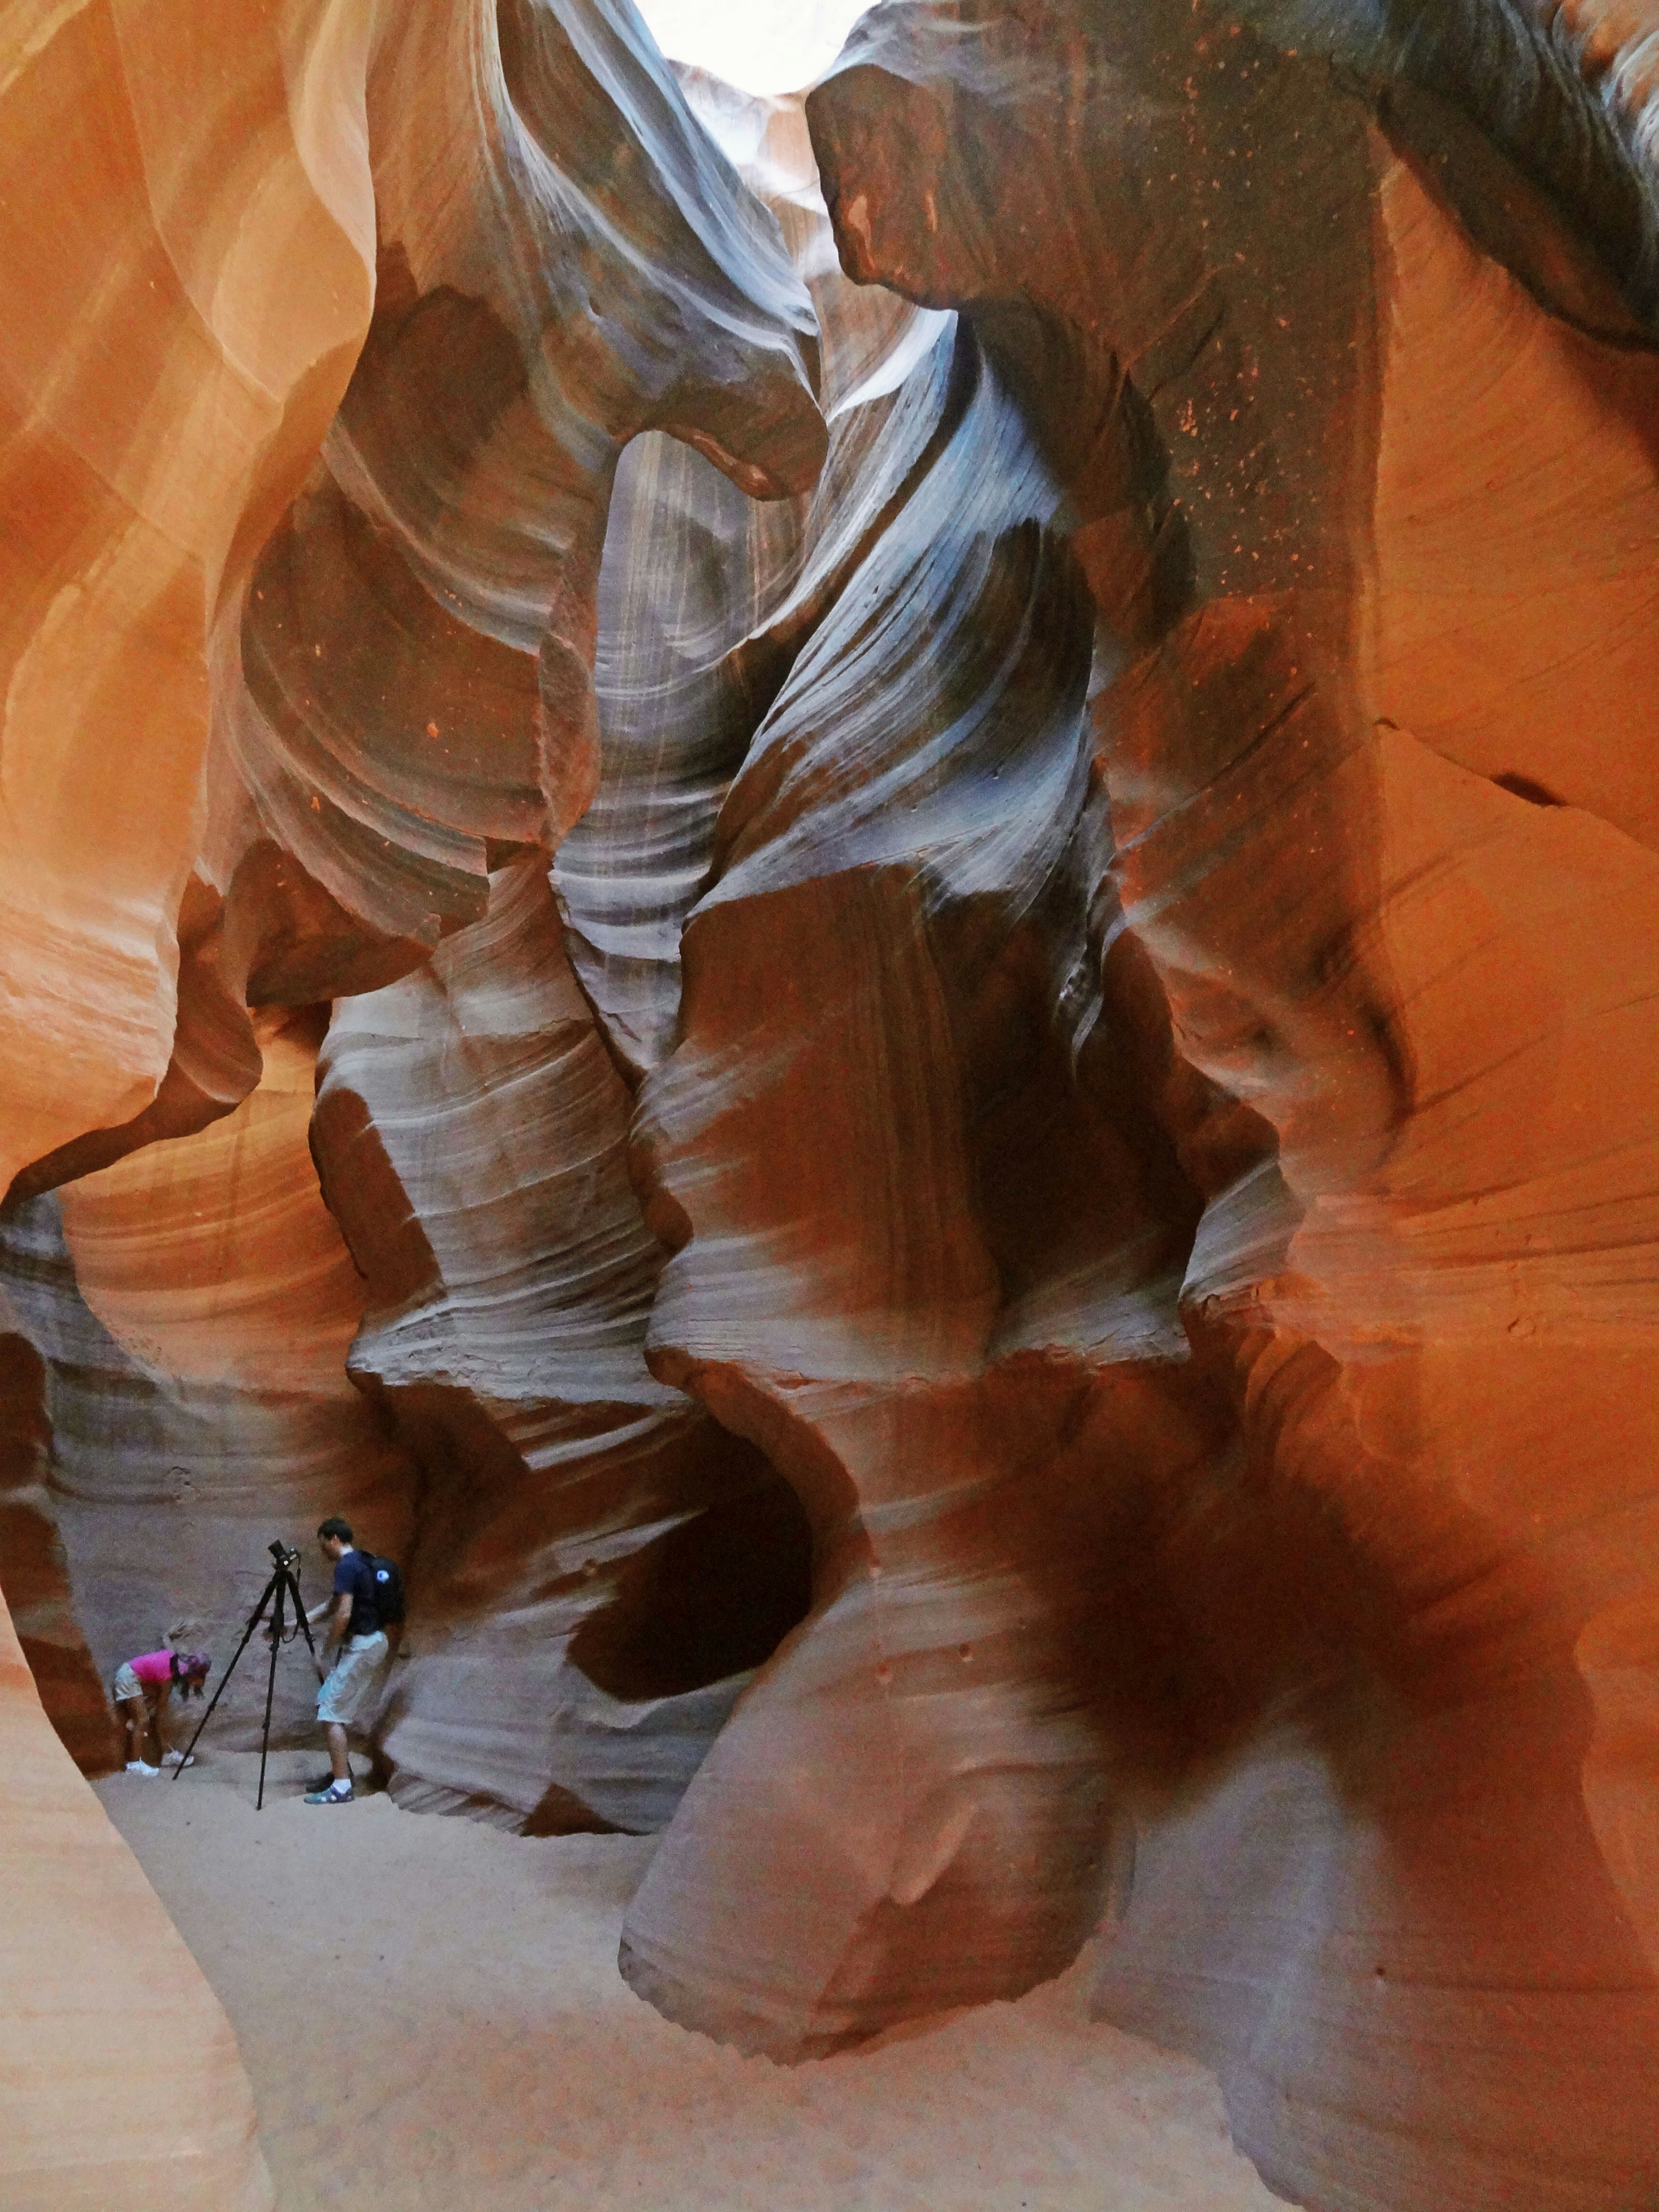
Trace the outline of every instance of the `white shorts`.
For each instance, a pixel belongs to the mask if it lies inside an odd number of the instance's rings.
[[[341,1647],[318,1693],[317,1713],[319,1723],[349,1725],[355,1722],[375,1687],[383,1663],[389,1655],[389,1642],[383,1631],[371,1635],[349,1638]]]
[[[113,1693],[118,1703],[132,1698],[143,1698],[149,1703],[149,1696],[143,1685],[136,1675],[130,1662],[124,1662],[117,1670],[113,1681]]]

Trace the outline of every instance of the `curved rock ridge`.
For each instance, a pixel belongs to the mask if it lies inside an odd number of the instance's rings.
[[[17,1172],[0,1201],[0,1216],[56,1188],[103,1168],[150,1142],[192,1133],[234,1109],[260,1080],[260,1055],[246,1001],[247,976],[233,966],[235,948],[226,944],[224,901],[194,872],[185,887],[177,923],[179,960],[177,1011],[170,1060],[153,1099],[127,1122],[82,1133]]]
[[[212,307],[231,371],[155,332],[180,421],[222,419],[210,374],[265,380],[204,476],[188,439],[167,453],[149,527],[175,533],[167,497],[201,538],[167,604],[139,595],[103,608],[103,648],[179,660],[166,712],[170,848],[122,858],[135,810],[115,795],[100,897],[141,899],[102,965],[112,996],[99,1037],[76,1038],[64,988],[10,1094],[19,1114],[42,1077],[40,1046],[62,1036],[62,1092],[86,1101],[79,1123],[17,1136],[18,1201],[157,1137],[189,1133],[246,1097],[258,1073],[240,1002],[301,1005],[387,981],[484,908],[489,866],[518,845],[554,842],[591,794],[592,590],[615,459],[627,439],[655,424],[693,442],[756,495],[778,497],[810,484],[823,453],[809,305],[770,220],[696,125],[631,9],[599,0],[463,0],[439,10],[294,9],[238,60],[246,72],[194,123],[187,181],[164,135],[185,60],[166,40],[137,69],[129,233],[100,237],[103,255],[138,264],[148,222]],[[35,110],[86,94],[89,70],[121,85],[122,49],[44,29],[13,89]],[[270,98],[295,102],[295,177],[234,165],[228,139]],[[313,258],[305,283],[327,289],[334,349],[314,353],[324,322],[256,247],[277,204]],[[54,553],[31,521],[18,576],[21,652],[50,597]],[[16,382],[27,392],[70,337],[37,313]],[[24,773],[28,684],[13,685],[8,781]],[[60,892],[33,884],[28,928],[75,893],[68,844]],[[38,776],[40,822],[20,866],[46,867],[51,785]],[[295,319],[282,332],[246,289],[267,276]],[[95,188],[64,166],[80,143],[54,152],[66,197]],[[89,744],[120,680],[88,696]],[[298,376],[305,405],[259,410]],[[289,512],[282,513],[328,428],[327,451]],[[106,408],[96,433],[118,463],[117,416]],[[104,404],[59,375],[60,405]],[[153,450],[143,441],[121,465],[138,483]],[[170,434],[155,410],[132,433],[150,442]],[[35,659],[70,649],[56,628],[36,641]],[[168,934],[193,859],[200,878]],[[93,542],[60,548],[64,578]],[[172,571],[132,544],[151,580]],[[243,196],[264,193],[258,221],[243,218]],[[356,255],[355,289],[334,266]]]
[[[170,1629],[224,1650],[258,1587],[264,1537],[344,1504],[387,1549],[403,1548],[410,1468],[342,1371],[362,1296],[317,1195],[303,1145],[310,1071],[260,1065],[278,1010],[381,986],[484,909],[489,866],[571,818],[591,777],[591,598],[611,471],[622,442],[653,422],[698,442],[755,491],[793,493],[811,480],[824,438],[811,387],[811,313],[770,224],[694,124],[629,9],[523,4],[409,11],[307,1],[222,11],[212,26],[105,0],[88,8],[12,7],[0,38],[6,145],[0,262],[10,286],[0,383],[4,571],[0,1096],[9,1291],[19,1312],[20,1465],[7,1469],[6,1571],[62,1725],[91,1762],[90,1676]],[[157,2095],[143,2006],[128,2006],[118,2070],[183,2133],[142,2134],[122,2201],[254,2204],[266,2189],[222,2051],[197,2069],[191,2094]],[[673,1675],[677,1646],[594,1632],[588,1663],[628,1698]],[[76,2163],[97,2131],[58,2127],[52,2202],[100,2201],[114,2170]],[[703,1561],[670,1534],[636,1573],[676,1622]],[[137,1907],[123,1913],[133,1968],[190,2005],[178,1966]],[[37,1739],[52,1753],[39,1706],[8,1678],[4,1723]],[[59,1528],[88,1649],[64,1617],[48,1519]],[[5,2131],[14,2164],[40,2139],[32,2110]],[[46,1191],[70,1182],[65,1247]],[[52,1425],[46,1487],[40,1473],[41,1396]],[[732,1492],[727,1454],[696,1493]],[[283,1675],[284,1726],[310,1705]]]
[[[536,1834],[608,1825],[642,1832],[663,1826],[745,1679],[805,1605],[807,1538],[793,1498],[754,1448],[726,1434],[647,1370],[643,1334],[663,1255],[645,1227],[624,1164],[628,1097],[570,973],[544,866],[532,858],[496,873],[487,919],[446,940],[426,969],[338,1009],[325,1050],[313,1139],[326,1193],[368,1280],[371,1300],[349,1358],[352,1377],[387,1408],[425,1472],[410,1568],[411,1625],[380,1745],[404,1803],[471,1811]]]
[[[1090,1422],[1091,1375],[1065,1355],[1098,1346],[1106,1392],[1143,1409],[1180,1400],[1172,1302],[1194,1208],[1166,1159],[1076,1093],[1061,982],[1080,987],[1087,889],[1103,864],[1081,720],[1093,638],[1086,594],[1054,526],[1059,494],[984,351],[945,314],[917,315],[853,290],[824,259],[825,227],[787,104],[744,103],[693,81],[690,89],[784,216],[822,322],[831,452],[816,496],[783,528],[743,532],[708,473],[660,450],[629,458],[602,573],[599,683],[605,750],[599,799],[554,864],[576,967],[642,1094],[640,1146],[653,1223],[678,1251],[652,1316],[653,1364],[764,1447],[800,1492],[815,1528],[815,1613],[746,1695],[689,1793],[629,1920],[623,1970],[672,2016],[781,2055],[827,2050],[915,2011],[1021,1989],[1060,1965],[1097,1915],[1105,1879],[1096,1689],[1082,1649],[1078,1568],[1097,1536],[1086,1498],[1071,1497],[1066,1566],[1043,1561],[1019,1489],[1054,1438]],[[1005,1187],[1036,1121],[1053,1154],[1017,1196]],[[689,584],[660,556],[667,545],[696,552]],[[837,1776],[835,1791],[799,1794],[812,1771]],[[687,912],[684,1004],[675,936]]]
[[[0,1500],[4,1590],[26,1644],[0,1620],[0,1731],[8,1775],[3,1927],[4,2127],[0,2127],[0,2198],[10,2208],[198,2207],[261,2212],[274,2201],[254,2137],[252,2102],[223,2013],[136,1865],[69,1762],[95,1771],[119,1758],[105,1688],[118,1661],[169,1638],[210,1649],[222,1670],[269,1569],[262,1548],[271,1534],[301,1534],[340,1503],[393,1534],[409,1478],[342,1372],[362,1291],[319,1196],[307,1149],[314,1039],[265,1024],[264,1083],[234,1114],[200,1133],[145,1151],[15,1211],[0,1231],[5,1285],[6,1482]],[[222,1746],[257,1741],[265,1685],[252,1661],[240,1669],[213,1722]],[[290,1657],[278,1669],[278,1732],[313,1726],[311,1670]]]
[[[647,740],[708,702],[723,743],[741,742],[740,658],[769,640],[789,648],[788,666],[724,797],[684,937],[684,985],[677,1048],[644,1077],[636,1137],[654,1225],[675,1248],[651,1318],[651,1364],[762,1444],[800,1492],[815,1528],[814,1612],[745,1696],[689,1792],[629,1915],[623,1972],[671,2016],[782,2057],[828,2051],[915,2012],[1015,1991],[1060,1967],[1098,1915],[1108,1874],[1099,1686],[1090,1649],[1090,1570],[1103,1534],[1084,1470],[1113,1409],[1154,1463],[1201,1449],[1206,1412],[1186,1407],[1173,1301],[1195,1209],[1164,1145],[1079,1088],[1071,1060],[1092,994],[1084,958],[1089,893],[1105,861],[1084,718],[1094,612],[1065,542],[1060,495],[985,345],[943,317],[869,398],[831,410],[831,453],[787,600],[711,679],[617,694],[624,739]],[[662,840],[663,882],[684,898],[699,848]],[[817,292],[830,359],[844,289],[826,273]],[[555,871],[576,929],[586,919],[566,867],[579,830]],[[648,824],[652,787],[641,774],[634,802]]]
[[[0,39],[8,171],[0,261],[12,283],[0,380],[4,490],[4,1019],[0,1086],[21,1459],[7,1470],[6,1571],[61,1727],[95,1765],[94,1673],[171,1629],[225,1650],[259,1584],[262,1540],[344,1504],[387,1549],[403,1548],[410,1468],[341,1370],[362,1297],[317,1194],[302,1144],[310,1075],[260,1063],[282,1010],[384,985],[484,909],[489,869],[571,818],[591,774],[591,598],[611,473],[623,442],[653,422],[699,444],[755,492],[793,494],[811,480],[825,434],[811,392],[811,313],[770,223],[697,128],[627,7],[460,4],[429,11],[300,3],[152,19],[103,0],[88,9],[12,8]],[[632,1604],[589,1633],[584,1662],[635,1708],[747,1662],[731,1641],[686,1660],[726,1587],[675,1528],[629,1569]],[[744,1499],[769,1480],[744,1446],[704,1443],[665,1481],[675,1500]],[[243,2177],[173,2160],[170,2201],[253,2203],[264,2184],[244,2143]],[[80,1632],[64,1617],[51,1523],[66,1548]],[[73,2156],[54,2168],[53,2202],[80,2201]],[[310,1699],[283,1674],[282,1724],[304,1718]],[[70,1182],[67,1247],[46,1191]],[[726,1548],[770,1541],[762,1509]],[[718,1719],[718,1693],[683,1724],[694,1735]],[[45,1729],[8,1690],[7,1725]],[[149,2203],[149,2169],[131,2175],[125,2202]],[[800,1547],[786,1510],[774,1553]],[[241,1684],[222,1722],[236,1740]],[[41,264],[41,224],[63,249]]]
[[[658,425],[707,453],[750,495],[783,496],[810,484],[823,459],[824,429],[811,392],[813,319],[773,223],[698,128],[630,9],[590,0],[504,0],[401,16],[376,51],[368,80],[368,130],[379,230],[375,318],[312,483],[262,552],[240,626],[243,690],[227,678],[225,734],[264,828],[326,892],[416,963],[443,934],[483,915],[489,867],[519,845],[552,846],[588,805],[597,763],[591,677],[594,584],[617,453],[637,433]],[[434,166],[432,135],[465,154]],[[305,995],[338,994],[331,980],[310,975]]]
[[[635,1083],[671,1048],[679,1010],[679,934],[711,869],[715,820],[757,726],[848,567],[878,529],[909,463],[908,429],[885,430],[904,378],[951,331],[951,319],[848,283],[837,265],[799,100],[750,99],[694,70],[677,72],[690,104],[778,220],[817,315],[821,400],[831,429],[829,460],[811,497],[758,506],[741,497],[697,456],[654,434],[636,439],[622,457],[599,574],[595,681],[601,740],[600,775],[592,805],[560,844],[552,869],[573,963],[621,1066]],[[867,448],[886,439],[880,465],[866,468]]]
[[[167,1069],[176,1024],[177,917],[199,836],[198,794],[210,727],[208,641],[217,606],[239,591],[251,557],[300,483],[345,389],[372,305],[374,218],[349,82],[362,11],[346,3],[226,9],[206,33],[188,9],[138,12],[118,0],[71,9],[27,0],[9,10],[0,61],[0,276],[9,303],[0,348],[0,700],[5,805],[0,811],[0,1182],[90,1128],[118,1127],[146,1107]]]
[[[319,1194],[308,1144],[318,1024],[313,1017],[264,1019],[261,1086],[231,1115],[198,1134],[142,1152],[18,1211],[0,1233],[10,1306],[46,1370],[46,1497],[68,1558],[76,1613],[102,1684],[122,1659],[168,1639],[210,1650],[220,1669],[227,1664],[270,1568],[264,1547],[273,1536],[301,1544],[313,1602],[322,1589],[311,1533],[326,1512],[344,1511],[379,1548],[400,1555],[409,1531],[415,1470],[346,1376],[345,1358],[363,1309],[365,1289]],[[229,1746],[257,1741],[264,1692],[264,1651],[250,1648],[214,1718],[215,1739]],[[298,1650],[277,1668],[276,1724],[284,1737],[311,1732],[315,1680]]]
[[[49,1488],[52,1428],[47,1403],[47,1368],[9,1297],[0,1292],[0,1589],[42,1705],[76,1765],[90,1776],[112,1771],[124,1759],[123,1741],[76,1613],[68,1566]]]
[[[1237,13],[1290,50],[1322,54],[1363,76],[1393,123],[1462,174],[1454,186],[1461,210],[1481,240],[1503,258],[1513,257],[1553,306],[1618,339],[1659,335],[1659,186],[1654,169],[1656,15],[1649,0],[1455,0],[1449,6],[1406,0],[1243,0]],[[1558,208],[1595,257],[1562,252]],[[1480,139],[1487,140],[1521,174],[1501,177]]]
[[[1127,1024],[1134,1087],[1203,1203],[1179,1304],[1212,1435],[1170,1483],[1123,1485],[1119,1526],[1139,1547],[1133,1575],[1109,1552],[1096,1593],[1109,1665],[1104,1735],[1139,1832],[1134,1881],[1100,1985],[1109,2017],[1200,2051],[1220,2069],[1241,2142],[1276,2188],[1311,2206],[1621,2206],[1659,2183],[1659,2127],[1642,2088],[1659,2052],[1659,1697],[1651,1393],[1656,1169],[1651,813],[1632,763],[1651,709],[1638,670],[1653,501],[1650,359],[1584,333],[1595,268],[1464,126],[1434,143],[1394,85],[1330,75],[1323,54],[1274,46],[1242,10],[896,6],[871,15],[807,110],[848,270],[969,314],[1014,361],[1024,407],[1079,520],[1075,542],[1113,644],[1091,713],[1113,843],[1101,908],[1103,1012]],[[1636,300],[1645,280],[1635,244],[1613,273]],[[1498,215],[1529,231],[1534,261],[1508,251]],[[1467,455],[1444,441],[1453,414],[1477,426]]]
[[[684,445],[648,434],[625,449],[617,473],[599,584],[595,681],[600,735],[599,775],[592,806],[559,845],[551,874],[566,920],[568,955],[621,1066],[634,1083],[670,1050],[679,1014],[679,933],[707,873],[715,818],[786,657],[750,645],[750,635],[798,564],[802,519],[798,501],[757,506]]]

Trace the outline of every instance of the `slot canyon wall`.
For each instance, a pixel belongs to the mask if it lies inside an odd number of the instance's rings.
[[[787,2061],[1033,1986],[1103,1925],[1099,2015],[1204,2057],[1268,2184],[1316,2212],[1631,2212],[1659,2189],[1659,1508],[1654,1243],[1659,1233],[1659,872],[1650,659],[1659,502],[1659,226],[1650,99],[1659,19],[1608,0],[883,0],[805,100],[758,101],[661,58],[628,0],[247,0],[221,10],[21,0],[0,11],[0,1521],[9,1917],[0,2172],[8,2207],[269,2203],[234,2040],[214,1998],[83,1784],[119,1758],[104,1686],[118,1661],[167,1633],[228,1655],[262,1583],[263,1542],[341,1510],[407,1565],[411,1613],[374,1735],[398,1801],[540,1834],[614,1826],[662,1838],[624,1928],[622,1972],[671,2019]],[[252,1741],[264,1686],[237,1677],[222,1738]],[[282,1730],[306,1728],[305,1686],[283,1675]]]

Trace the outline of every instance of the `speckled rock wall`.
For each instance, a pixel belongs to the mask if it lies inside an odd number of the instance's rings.
[[[1042,337],[1018,349],[1030,415],[1077,506],[1076,549],[1114,641],[1091,717],[1111,828],[1102,998],[1137,1030],[1146,1097],[1202,1203],[1178,1304],[1193,1374],[1212,1391],[1224,1438],[1144,1519],[1109,1731],[1120,1789],[1139,1808],[1136,1871],[1100,1986],[1107,2014],[1204,2051],[1222,2071],[1243,2142],[1286,2194],[1315,2203],[1617,2203],[1651,2185],[1659,2145],[1638,2081],[1656,2049],[1653,1683],[1641,1671],[1654,1615],[1650,830],[1635,788],[1652,705],[1638,665],[1653,535],[1651,306],[1642,252],[1613,252],[1613,210],[1651,191],[1626,158],[1589,21],[1536,35],[1519,11],[1463,10],[1479,52],[1513,76],[1477,87],[1408,9],[1362,42],[1331,13],[897,8],[871,17],[809,109],[843,253],[854,272],[968,311],[1000,340],[1029,316]],[[1548,125],[1524,142],[1510,125],[1524,99]]]

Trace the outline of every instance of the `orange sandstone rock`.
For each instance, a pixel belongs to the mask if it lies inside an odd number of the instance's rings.
[[[177,1007],[178,911],[192,868],[210,709],[208,643],[218,606],[240,590],[250,558],[298,484],[345,388],[371,307],[374,213],[349,75],[362,12],[347,5],[222,9],[206,33],[192,9],[144,9],[104,0],[87,8],[14,8],[0,59],[0,275],[9,302],[0,347],[0,551],[3,934],[0,1181],[89,1129],[118,1126],[146,1107],[169,1065]]]
[[[340,1007],[326,1042],[313,1139],[325,1193],[368,1281],[368,1303],[349,1358],[352,1379],[387,1414],[422,1471],[407,1565],[411,1616],[380,1741],[398,1802],[423,1809],[465,1809],[528,1832],[664,1826],[744,1683],[804,1608],[808,1538],[796,1501],[762,1456],[648,1372],[643,1340],[663,1254],[646,1227],[625,1164],[628,1097],[568,968],[544,868],[532,860],[495,874],[486,920],[447,939],[425,970]]]
[[[264,1070],[259,1088],[233,1113],[198,1134],[147,1148],[22,1210],[2,1231],[15,1310],[45,1362],[50,1447],[46,1495],[67,1553],[81,1620],[100,1678],[169,1632],[227,1664],[270,1569],[264,1547],[273,1536],[306,1547],[302,1578],[313,1603],[325,1587],[311,1534],[325,1513],[344,1511],[377,1547],[398,1556],[406,1544],[415,1471],[345,1374],[345,1358],[362,1311],[365,1289],[319,1190],[308,1144],[318,1025],[313,1018],[260,1017]],[[252,1648],[213,1721],[217,1741],[251,1741],[264,1707],[264,1677]],[[315,1682],[299,1653],[278,1667],[277,1726],[283,1735],[311,1734]]]
[[[248,1],[214,17],[104,0],[87,8],[12,7],[0,32],[0,264],[8,299],[0,354],[0,1182],[18,1449],[5,1469],[4,1566],[62,1729],[96,1763],[92,1673],[181,1627],[223,1658],[263,1577],[262,1545],[343,1506],[388,1550],[404,1548],[410,1467],[344,1369],[365,1293],[319,1192],[307,1142],[319,1002],[386,986],[486,912],[491,871],[548,845],[585,805],[594,773],[593,593],[611,475],[628,438],[659,428],[706,453],[751,494],[799,494],[823,457],[808,303],[769,217],[702,132],[632,13],[590,0],[407,11],[343,0]],[[74,1897],[53,1882],[58,1837],[27,1821],[15,1844],[43,1856],[27,1931],[100,2007],[90,2084],[56,2044],[0,2129],[29,2202],[152,2201],[151,2154],[165,2159],[169,2201],[250,2208],[265,2202],[234,2050],[124,1854],[82,1856]],[[648,1619],[684,1620],[685,1546],[658,1526],[617,1569],[640,1636],[588,1635],[583,1662],[635,1711],[688,1671]],[[102,2124],[64,2124],[94,2096],[125,2142],[143,2114],[171,2108],[184,2130],[137,2124],[135,2171],[103,2162]],[[720,1694],[639,1778],[647,1796],[702,1747]],[[675,1520],[721,1487],[693,1465],[669,1481]],[[19,1675],[5,1710],[16,1724],[62,1764]],[[279,1725],[309,1724],[307,1685],[284,1670]],[[240,1679],[216,1725],[234,1741],[258,1698]],[[218,2116],[157,2097],[183,2064]],[[747,1625],[722,1650],[694,1687],[741,1668]],[[739,1443],[739,1498],[765,1474]]]
[[[8,1907],[0,1919],[1,2051],[6,2082],[0,2142],[0,2197],[17,2212],[101,2212],[115,2203],[135,2212],[269,2212],[275,2198],[255,2140],[252,2102],[228,2021],[137,1863],[48,1725],[7,1613],[0,1607],[0,1754],[7,1778],[6,1818],[0,1832],[0,1871]]]
[[[1648,708],[1625,637],[1642,621],[1653,471],[1646,435],[1652,184],[1564,46],[1549,47],[1518,8],[1452,10],[1457,23],[1249,6],[1212,12],[900,8],[870,18],[809,108],[848,268],[1008,331],[1023,295],[1025,404],[1072,492],[1110,656],[1092,711],[1114,850],[1103,893],[1103,1012],[1125,1025],[1140,1085],[1202,1203],[1179,1301],[1194,1370],[1229,1413],[1209,1452],[1141,1506],[1137,1607],[1107,1630],[1127,1566],[1100,1578],[1102,1635],[1123,1635],[1106,1697],[1112,1771],[1139,1834],[1101,1990],[1110,2016],[1200,2049],[1220,2070],[1243,2142],[1275,2185],[1310,2204],[1622,2204],[1659,2174],[1646,2078],[1659,2045],[1654,1956],[1651,1439],[1652,997],[1647,804],[1631,768]]]
[[[1645,769],[1659,268],[1649,9],[1621,3],[887,0],[806,105],[840,270],[795,107],[672,74],[611,0],[155,10],[13,9],[0,61],[0,260],[18,307],[0,329],[0,787],[6,1403],[0,1570],[62,1734],[99,1758],[94,1677],[183,1611],[221,1636],[251,1596],[222,1561],[342,1505],[410,1563],[411,1638],[382,1735],[400,1795],[529,1828],[668,1825],[626,1923],[623,1971],[675,2019],[799,2058],[1055,1972],[1107,1912],[1102,2008],[1217,2065],[1243,2145],[1310,2207],[1618,2212],[1659,2188],[1659,1525],[1654,1518],[1656,819]],[[158,1989],[198,2004],[152,1917],[143,1957],[90,1950],[129,2030]],[[233,2064],[196,2012],[230,2116],[204,2203],[259,2202]],[[15,1668],[3,1712],[63,1822],[86,1812]],[[94,1917],[132,1899],[119,1855],[93,1856]]]

